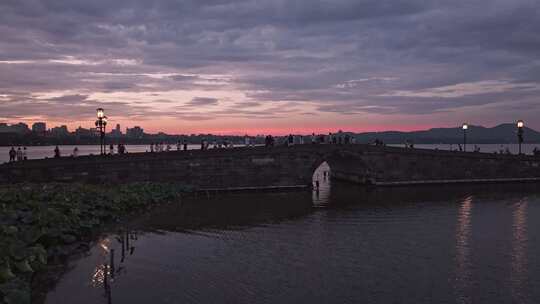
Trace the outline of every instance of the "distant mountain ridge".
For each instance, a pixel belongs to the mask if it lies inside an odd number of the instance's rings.
[[[374,132],[360,133],[354,134],[356,138],[359,142],[371,142],[378,139],[388,144],[401,144],[408,140],[409,141],[416,144],[454,144],[463,143],[463,131],[461,127],[456,128],[433,128],[428,130],[407,132],[395,131]],[[470,125],[467,131],[467,142],[473,144],[500,144],[517,143],[517,128],[515,124],[507,123],[490,128]],[[526,127],[524,129],[524,143],[540,143],[540,132]]]

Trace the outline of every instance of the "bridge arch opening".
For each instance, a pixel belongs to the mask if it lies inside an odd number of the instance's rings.
[[[331,168],[328,162],[324,161],[319,164],[314,171],[312,176],[313,192],[312,196],[313,206],[321,208],[329,204],[330,200],[331,182],[330,176]]]
[[[325,179],[329,180],[330,176],[331,168],[327,161],[323,161],[313,170],[312,181],[315,183],[318,179],[320,183],[322,181]]]

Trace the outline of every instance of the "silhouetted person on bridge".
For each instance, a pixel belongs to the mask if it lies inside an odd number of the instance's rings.
[[[267,135],[265,138],[265,147],[273,147],[275,142],[275,141],[272,135]]]
[[[18,147],[16,155],[17,157],[17,161],[22,161],[23,159],[23,154],[21,148],[22,147]]]
[[[14,147],[12,145],[12,147],[9,152],[9,160],[10,162],[14,162],[16,159],[16,152]]]
[[[54,158],[59,158],[61,157],[60,150],[58,146],[57,144],[54,150]]]
[[[126,153],[126,150],[125,145],[120,143],[119,145],[118,143],[118,154],[122,154],[121,155]]]
[[[188,147],[187,142],[187,140],[184,140],[183,143],[183,150],[186,151],[187,151]]]
[[[294,143],[294,138],[292,134],[290,134],[287,139],[287,144],[288,146],[292,146]]]
[[[27,146],[23,147],[22,155],[22,159],[25,160],[27,160],[27,147],[25,147]]]
[[[76,146],[73,150],[73,152],[72,156],[74,157],[78,157],[78,151],[79,151],[77,147]]]

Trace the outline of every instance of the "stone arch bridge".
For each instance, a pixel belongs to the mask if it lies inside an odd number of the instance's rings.
[[[505,155],[429,150],[355,144],[350,145],[305,144],[288,147],[264,147],[179,151],[155,153],[133,153],[124,155],[67,157],[55,159],[31,160],[0,165],[0,183],[41,182],[64,182],[119,183],[143,181],[162,182],[175,182],[202,190],[304,187],[312,184],[313,171],[325,160],[330,166],[332,178],[361,184],[384,185],[447,183],[540,181],[540,159],[532,156]]]

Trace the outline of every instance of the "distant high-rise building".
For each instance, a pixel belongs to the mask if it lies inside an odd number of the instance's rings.
[[[27,124],[20,122],[20,123],[12,125],[11,126],[11,130],[12,128],[13,132],[21,134],[28,133],[30,132],[30,130]]]
[[[0,123],[0,133],[15,133],[22,134],[30,132],[30,129],[29,129],[27,124],[21,122],[16,124],[9,125],[6,123]]]
[[[114,137],[121,137],[122,135],[120,124],[117,124],[115,130],[114,128],[111,132],[111,136]]]
[[[69,134],[69,130],[68,132],[67,126],[63,125],[59,127],[55,127],[50,130],[50,132],[53,136],[58,137],[62,137],[70,135]]]
[[[85,137],[92,137],[97,135],[97,130],[96,132],[95,128],[87,129],[83,128],[80,126],[75,130],[75,134],[78,138]]]
[[[46,123],[44,122],[37,122],[32,125],[32,131],[37,134],[42,135],[44,135],[45,134],[47,129],[46,128]]]
[[[126,128],[126,136],[129,138],[142,138],[144,134],[144,130],[138,126],[136,126],[132,128]]]
[[[0,133],[5,133],[10,132],[10,128],[7,123],[0,123]]]

